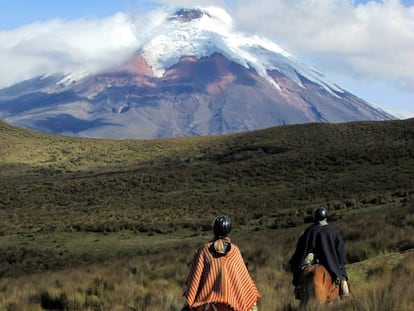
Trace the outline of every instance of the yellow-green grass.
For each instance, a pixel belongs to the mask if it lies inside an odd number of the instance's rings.
[[[412,304],[408,279],[413,276],[412,250],[414,246],[414,119],[402,121],[296,125],[224,136],[150,140],[108,140],[67,137],[43,134],[12,127],[0,122],[0,273],[0,310],[27,310],[54,309],[80,310],[180,310],[187,267],[196,247],[209,238],[211,221],[217,214],[229,214],[236,224],[231,235],[242,250],[251,272],[265,298],[261,303],[261,310],[295,310],[297,303],[293,298],[287,262],[313,208],[324,204],[330,210],[330,222],[338,228],[346,243],[353,294],[351,298],[333,307],[339,310],[411,310]],[[398,277],[407,286],[398,286]]]
[[[46,271],[14,278],[3,278],[0,282],[0,308],[7,310],[42,310],[47,309],[66,310],[180,310],[184,301],[182,295],[189,262],[194,254],[194,245],[188,245],[184,239],[181,244],[175,247],[166,248],[161,252],[144,255],[111,259],[99,264],[91,264],[65,269],[55,272]],[[393,310],[410,311],[414,302],[412,295],[414,271],[414,251],[385,254],[347,266],[350,278],[351,296],[333,305],[330,310]],[[245,239],[238,240],[248,264],[249,270],[264,298],[260,302],[260,309],[277,311],[288,310],[297,310],[299,303],[293,298],[293,288],[290,283],[291,277],[283,263],[288,252],[281,254],[279,246],[270,250],[266,248],[277,244],[281,238],[275,237],[276,243],[263,244],[263,235],[256,233]],[[327,308],[311,306],[306,310],[322,310]],[[199,237],[198,243],[202,243],[206,237]],[[263,253],[271,255],[260,259]]]

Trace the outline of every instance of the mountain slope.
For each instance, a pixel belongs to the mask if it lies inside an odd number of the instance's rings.
[[[292,125],[229,135],[177,138],[168,138],[149,140],[125,140],[91,139],[46,134],[10,126],[0,120],[0,164],[2,168],[2,180],[8,183],[13,176],[24,177],[26,181],[32,176],[43,176],[38,172],[55,175],[59,178],[62,171],[69,174],[78,173],[82,175],[91,171],[111,171],[120,172],[132,170],[143,166],[154,167],[170,166],[174,168],[202,165],[217,165],[218,171],[225,167],[219,164],[233,163],[237,166],[247,165],[246,171],[255,170],[258,166],[249,167],[254,162],[260,162],[264,169],[269,164],[275,169],[279,168],[289,176],[304,166],[308,166],[311,174],[312,159],[332,165],[352,169],[352,164],[366,164],[375,169],[383,165],[391,167],[396,160],[402,163],[398,168],[409,167],[413,161],[414,119],[407,120],[372,122],[355,122],[343,124],[310,124]],[[280,175],[281,171],[267,172],[269,178]],[[360,174],[367,174],[363,179],[368,179],[369,169]],[[412,169],[406,173],[413,174]]]
[[[31,79],[0,91],[0,117],[12,124],[52,133],[93,137],[120,138],[144,138],[186,136],[200,136],[231,133],[266,128],[277,125],[313,122],[346,122],[360,120],[384,120],[394,118],[385,112],[377,109],[331,82],[321,74],[301,63],[273,42],[262,38],[245,36],[233,30],[231,17],[221,9],[213,8],[179,10],[166,15],[157,26],[156,31],[139,50],[127,60],[120,60],[119,65],[94,75],[83,75],[79,78],[77,73],[65,76],[50,76]]]
[[[347,242],[347,255],[350,262],[360,261],[384,252],[401,251],[413,248],[414,214],[414,119],[400,121],[366,122],[355,122],[343,124],[314,124],[292,125],[229,135],[145,140],[113,140],[91,139],[44,134],[10,126],[0,121],[0,209],[2,213],[0,220],[1,260],[5,263],[0,270],[2,276],[83,265],[108,258],[122,258],[129,255],[155,253],[169,259],[164,253],[168,247],[173,255],[182,245],[183,237],[189,242],[200,241],[200,233],[209,239],[211,218],[224,212],[231,216],[237,225],[233,235],[246,238],[246,251],[250,249],[249,262],[263,265],[263,258],[275,259],[271,254],[278,254],[283,257],[279,264],[271,263],[268,267],[283,266],[292,250],[292,239],[303,231],[304,222],[314,207],[326,205],[331,213],[331,220],[342,219],[337,224]],[[162,244],[154,244],[154,238]],[[252,239],[253,234],[260,239]]]

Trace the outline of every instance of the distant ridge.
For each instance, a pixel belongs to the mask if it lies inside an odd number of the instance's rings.
[[[3,177],[7,177],[6,167],[11,167],[11,174],[19,174],[26,175],[36,168],[48,168],[52,167],[63,172],[87,171],[93,168],[100,168],[104,170],[116,170],[144,165],[159,165],[163,163],[173,164],[190,163],[207,160],[220,163],[244,160],[261,156],[270,156],[280,154],[288,155],[295,150],[303,154],[307,150],[312,153],[325,152],[326,147],[334,152],[355,152],[355,157],[363,157],[369,147],[380,150],[382,146],[401,146],[409,151],[414,139],[414,118],[404,120],[380,121],[363,121],[340,124],[323,124],[315,123],[274,127],[266,129],[225,135],[181,138],[167,138],[148,140],[141,139],[131,140],[95,139],[65,136],[45,133],[16,127],[0,121],[0,164],[3,168],[2,172]],[[15,165],[21,166],[23,171],[13,169]],[[358,149],[362,154],[356,154]]]

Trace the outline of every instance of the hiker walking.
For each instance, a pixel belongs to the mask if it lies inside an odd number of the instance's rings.
[[[214,239],[206,243],[198,249],[192,261],[190,271],[186,283],[186,289],[184,295],[186,302],[182,310],[209,311],[246,311],[257,310],[256,302],[261,297],[248,271],[239,249],[237,245],[233,244],[228,236],[232,227],[231,219],[227,216],[219,216],[214,220],[213,225]]]
[[[349,296],[348,282],[347,284],[348,277],[345,267],[346,258],[344,242],[336,230],[327,222],[328,214],[326,208],[321,207],[314,210],[313,216],[314,223],[306,229],[299,239],[294,253],[289,262],[291,271],[293,274],[292,284],[297,288],[300,284],[299,278],[303,269],[308,265],[318,263],[326,268],[331,276],[333,281],[340,286],[340,296]]]

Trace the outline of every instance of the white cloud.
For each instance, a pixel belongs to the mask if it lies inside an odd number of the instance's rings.
[[[242,0],[198,0],[194,1],[182,0],[165,0],[156,2],[177,6],[222,6],[233,16],[235,26],[242,31],[262,35],[273,40],[302,61],[316,68],[328,76],[343,77],[366,83],[385,82],[403,92],[414,92],[414,60],[412,56],[414,49],[414,6],[404,6],[397,0],[369,1],[365,4],[356,5],[354,0],[262,0],[258,1]],[[156,15],[136,16],[125,14],[117,14],[112,17],[98,20],[84,19],[70,21],[54,20],[32,24],[13,30],[0,32],[0,87],[34,75],[51,73],[57,71],[65,72],[78,71],[94,72],[116,61],[120,61],[126,54],[138,48],[152,33],[160,21]],[[410,109],[414,116],[414,99]]]
[[[63,73],[78,72],[95,72],[101,69],[123,59],[127,54],[136,49],[138,43],[133,31],[133,25],[129,17],[124,14],[118,14],[108,18],[99,20],[82,19],[73,21],[51,20],[45,22],[33,23],[14,30],[0,32],[0,57],[1,61],[0,68],[0,86],[8,85],[17,81],[38,75],[49,74],[59,72]]]
[[[236,24],[244,31],[256,34],[261,34],[281,44],[281,46],[305,62],[309,62],[319,70],[347,74],[356,78],[369,80],[382,79],[392,80],[403,89],[414,91],[414,60],[412,56],[414,49],[414,6],[405,7],[397,0],[386,0],[382,2],[371,1],[364,5],[351,5],[356,1],[320,0],[263,0],[259,1],[241,0],[236,1],[214,0],[193,1],[183,0],[166,0],[157,2],[179,6],[210,5],[224,6],[233,15]],[[30,76],[37,72],[59,70],[65,72],[76,70],[94,71],[116,59],[135,48],[150,35],[159,21],[155,14],[147,16],[138,16],[133,23],[127,14],[118,14],[109,18],[98,20],[83,19],[72,21],[53,20],[40,23],[30,24],[14,30],[0,32],[0,59],[8,61],[2,61],[0,68],[0,85]]]
[[[355,78],[367,80],[387,80],[392,82],[403,90],[414,92],[414,59],[412,55],[414,51],[414,6],[407,7],[401,3],[411,3],[397,0],[369,1],[363,4],[353,0],[270,0],[251,1],[247,0],[226,1],[214,0],[195,1],[181,0],[165,0],[157,2],[178,6],[211,5],[218,5],[226,7],[241,30],[251,33],[260,34],[273,40],[300,59],[305,58],[303,62],[310,61],[318,70],[344,74]]]
[[[402,117],[414,117],[414,42],[414,2],[402,1],[405,5],[397,0],[369,1],[365,4],[355,4],[361,1],[341,0],[262,0],[258,2],[239,0],[236,6],[231,7],[233,16],[238,24],[244,31],[262,34],[278,43],[302,61],[324,73],[340,85],[375,105],[379,105],[389,112]]]
[[[402,6],[398,0],[386,0],[380,3],[373,1],[355,6],[349,1],[325,0],[301,0],[297,1],[285,0],[262,0],[259,5],[253,1],[240,0],[234,13],[239,25],[243,26],[244,30],[264,34],[282,45],[286,49],[299,57],[303,56],[314,63],[316,67],[322,71],[327,70],[354,76],[360,79],[374,80],[379,79],[394,80],[395,83],[403,86],[407,89],[414,84],[414,60],[412,56],[414,49],[414,7]]]

